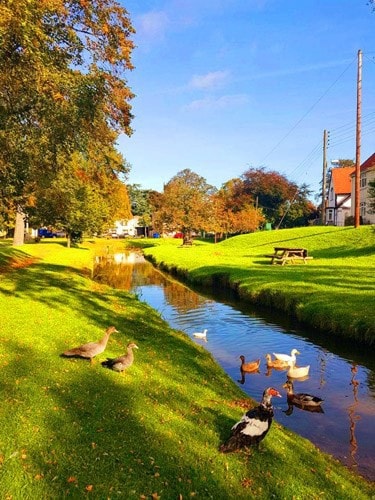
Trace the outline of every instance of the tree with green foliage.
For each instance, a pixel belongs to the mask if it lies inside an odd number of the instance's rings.
[[[155,210],[153,223],[155,228],[161,232],[181,231],[189,239],[193,230],[198,231],[206,227],[207,221],[207,215],[210,205],[210,197],[216,190],[213,186],[209,185],[204,178],[193,172],[189,169],[185,169],[172,178],[164,187],[164,191],[157,199],[157,206],[154,206]]]
[[[54,181],[63,162],[59,160],[63,154],[67,163],[74,152],[86,154],[88,143],[94,141],[99,147],[113,147],[120,132],[131,134],[130,122],[132,117],[130,102],[133,96],[125,80],[125,72],[132,69],[131,56],[133,44],[130,38],[134,32],[127,13],[115,0],[22,0],[9,0],[0,4],[0,182],[3,198],[7,207],[17,211],[18,221],[23,223],[23,215],[31,199],[35,198],[35,186],[43,180]],[[13,244],[19,244],[23,242],[23,229],[15,233],[22,236],[22,242],[18,237]]]
[[[86,232],[90,234],[99,233],[111,226],[115,219],[130,218],[131,216],[129,200],[126,187],[118,178],[117,173],[124,170],[121,155],[115,151],[96,151],[93,157],[85,157],[80,153],[73,153],[68,162],[62,154],[56,175],[46,183],[42,183],[35,187],[36,196],[33,206],[29,202],[28,209],[30,223],[37,225],[51,225],[66,231],[68,238],[68,246],[70,246],[71,236],[75,233]],[[117,172],[113,170],[117,164]]]

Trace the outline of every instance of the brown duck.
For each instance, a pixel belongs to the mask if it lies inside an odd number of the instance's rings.
[[[127,345],[127,353],[119,357],[115,358],[107,358],[107,360],[102,362],[102,366],[106,367],[118,372],[122,372],[128,368],[132,365],[134,360],[134,356],[133,349],[138,349],[138,347],[133,341]]]
[[[267,368],[281,369],[285,369],[289,367],[289,365],[287,361],[279,360],[281,359],[276,359],[272,360],[272,358],[270,354],[266,354],[266,362]]]
[[[243,372],[253,372],[258,370],[260,365],[260,359],[250,362],[245,362],[245,358],[242,354],[240,357],[240,358],[242,362],[240,368],[242,373]]]
[[[104,351],[107,345],[107,343],[111,334],[119,331],[113,326],[110,326],[106,331],[103,337],[99,341],[95,342],[90,342],[82,345],[78,347],[73,348],[62,353],[61,356],[66,357],[75,357],[87,359],[90,359],[90,362],[96,356]]]

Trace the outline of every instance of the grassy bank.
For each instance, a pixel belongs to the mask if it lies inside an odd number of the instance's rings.
[[[106,245],[123,245],[123,242],[105,242],[101,251],[99,243],[90,243],[78,248],[67,249],[57,242],[43,242],[14,249],[6,242],[0,242],[0,312],[1,316],[0,373],[0,498],[16,499],[97,498],[172,499],[205,498],[225,499],[256,498],[304,499],[321,498],[366,499],[375,494],[373,486],[352,473],[308,442],[283,428],[275,422],[260,451],[227,455],[220,454],[217,450],[230,428],[253,402],[231,381],[205,350],[191,341],[184,333],[170,329],[157,313],[128,293],[94,283],[89,278],[94,252],[106,251]],[[101,337],[105,328],[113,323],[120,332],[111,337],[106,351],[93,365],[86,361],[60,358],[59,354],[67,348]],[[130,339],[139,345],[134,364],[124,376],[101,367],[100,360],[122,353]]]
[[[262,232],[235,237],[217,244],[196,241],[193,247],[182,248],[180,240],[155,240],[150,247],[144,249],[144,253],[158,265],[167,270],[178,274],[193,283],[225,285],[237,290],[241,298],[284,311],[301,321],[325,331],[356,339],[361,342],[374,345],[375,341],[375,233],[374,227],[367,226],[356,229],[333,227],[314,227]],[[305,264],[270,265],[270,259],[264,256],[272,253],[275,246],[300,247],[307,248],[312,260]]]

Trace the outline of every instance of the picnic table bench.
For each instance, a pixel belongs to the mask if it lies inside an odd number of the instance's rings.
[[[283,265],[287,263],[287,262],[294,263],[302,260],[305,263],[314,257],[308,256],[308,249],[300,248],[278,247],[274,247],[274,254],[268,254],[264,256],[271,258],[271,264],[279,264]]]

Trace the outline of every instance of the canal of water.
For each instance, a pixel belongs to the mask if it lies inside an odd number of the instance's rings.
[[[194,290],[156,269],[138,253],[117,254],[110,259],[99,259],[94,268],[94,279],[133,292],[142,300],[158,311],[171,327],[184,331],[196,342],[204,346],[237,384],[252,398],[259,401],[265,387],[272,385],[286,397],[275,401],[275,420],[310,440],[322,450],[329,453],[370,480],[375,480],[375,362],[372,349],[356,346],[352,343],[301,327],[279,313],[261,311],[239,301],[223,290],[210,291]],[[289,354],[295,347],[300,353],[297,359],[298,366],[311,365],[307,380],[294,380],[295,392],[310,393],[323,399],[323,412],[311,412],[288,406],[285,391],[282,387],[286,380],[286,371],[268,370],[266,366],[265,355],[273,352]],[[260,372],[246,374],[243,378],[240,369],[240,355],[244,355],[247,362],[261,358]],[[193,333],[207,328],[207,341],[196,339]]]

